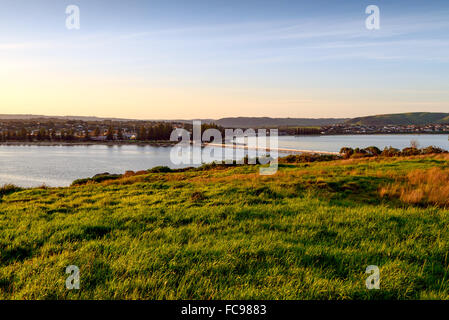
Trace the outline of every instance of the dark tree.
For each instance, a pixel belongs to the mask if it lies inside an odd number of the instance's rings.
[[[110,125],[107,132],[107,136],[106,139],[110,141],[112,141],[114,138],[114,130],[112,126],[113,125]]]

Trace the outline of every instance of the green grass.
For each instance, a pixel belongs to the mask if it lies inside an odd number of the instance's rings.
[[[394,199],[380,198],[378,191],[380,187],[392,182],[415,169],[449,168],[448,158],[428,157],[350,160],[304,164],[282,164],[275,176],[259,176],[257,165],[181,172],[154,173],[66,188],[9,189],[0,195],[0,299],[422,299],[449,298],[448,266],[449,238],[449,210],[430,206],[411,206]],[[367,290],[365,285],[367,265],[380,266],[381,290]],[[69,264],[80,267],[81,290],[67,290],[65,269]]]

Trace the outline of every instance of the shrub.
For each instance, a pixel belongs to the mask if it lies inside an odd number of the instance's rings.
[[[197,171],[206,171],[214,169],[223,168],[225,168],[229,166],[234,166],[235,164],[235,160],[233,164],[226,165],[224,164],[217,164],[216,162],[208,163],[204,164],[199,167],[190,170]]]
[[[119,174],[115,174],[104,173],[95,175],[91,178],[86,178],[78,179],[72,182],[71,186],[77,186],[86,184],[90,182],[98,183],[109,180],[115,180],[123,177],[123,176]]]
[[[174,171],[170,168],[166,166],[158,166],[148,170],[149,173],[164,173],[170,172]]]
[[[354,153],[366,154],[367,153],[364,149],[356,148],[354,149]]]
[[[110,173],[108,172],[103,172],[105,173],[100,173],[93,176],[92,178],[94,178],[110,175]]]
[[[358,152],[356,152],[349,157],[352,159],[354,159],[367,157],[370,156],[366,153]]]
[[[421,153],[424,154],[433,154],[446,153],[447,151],[438,147],[433,146],[429,146],[429,147],[421,149]]]
[[[5,184],[4,186],[0,187],[0,196],[6,195],[23,190],[23,189],[12,184]]]
[[[81,179],[77,179],[72,182],[71,186],[77,186],[86,184],[92,180],[89,178],[83,178]]]
[[[370,155],[373,156],[377,156],[381,154],[383,152],[380,149],[375,146],[371,146],[364,149],[364,151]]]
[[[354,152],[349,156],[349,158],[354,159],[361,158],[369,156],[369,155],[364,149],[356,148],[352,151]]]
[[[410,156],[417,155],[421,154],[420,150],[415,147],[406,147],[408,148],[404,148],[401,153],[402,156]]]
[[[282,157],[283,162],[288,163],[295,163],[296,161],[296,156],[292,155],[289,155],[287,156],[283,158]]]
[[[390,157],[399,156],[401,153],[402,152],[398,149],[394,148],[390,146],[389,148],[385,147],[386,148],[382,151],[381,155],[386,157]]]
[[[341,147],[340,154],[342,154],[343,158],[348,159],[353,153],[354,155],[354,150],[352,148],[348,147],[343,147],[342,149]]]
[[[123,176],[124,177],[130,177],[135,175],[135,172],[131,170],[128,170],[128,172],[127,170]]]
[[[122,175],[118,174],[102,174],[100,175],[95,175],[91,180],[98,183],[101,182],[108,180],[114,180],[118,179],[122,177]]]
[[[316,154],[308,153],[302,153],[304,154],[296,155],[290,155],[279,159],[279,163],[301,163],[318,162],[329,161],[341,159],[341,157],[337,155]]]

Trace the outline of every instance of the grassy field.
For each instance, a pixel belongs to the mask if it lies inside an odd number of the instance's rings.
[[[449,155],[341,160],[316,163],[281,164],[278,173],[272,176],[259,176],[257,166],[241,166],[169,173],[151,173],[67,188],[40,188],[21,190],[4,187],[0,192],[0,299],[422,299],[449,298],[449,191],[447,187],[449,167]],[[81,290],[67,290],[65,269],[69,264],[80,267]],[[380,269],[380,290],[368,290],[365,285],[367,265],[377,265]]]

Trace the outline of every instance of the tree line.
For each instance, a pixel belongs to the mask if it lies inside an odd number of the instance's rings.
[[[173,131],[176,126],[181,127],[191,132],[193,128],[191,123],[157,122],[139,122],[135,121],[123,122],[99,122],[95,123],[62,121],[55,123],[52,121],[30,122],[21,122],[16,120],[14,121],[0,123],[0,142],[17,141],[29,142],[38,141],[54,141],[58,142],[85,141],[101,140],[114,141],[130,140],[147,141],[168,141]],[[203,123],[201,126],[201,132],[212,128],[224,133],[224,128],[212,123],[208,124]]]
[[[171,123],[161,123],[153,126],[147,126],[143,125],[133,128],[133,134],[129,133],[125,138],[125,130],[121,127],[114,127],[110,125],[107,130],[103,129],[98,126],[93,130],[84,130],[76,131],[73,129],[66,129],[58,130],[41,128],[37,130],[31,130],[24,128],[17,130],[4,130],[0,131],[0,142],[15,141],[26,141],[30,142],[37,141],[86,141],[95,140],[95,138],[104,136],[107,141],[119,140],[129,140],[131,135],[135,135],[135,139],[143,141],[152,140],[169,140],[173,127]]]
[[[169,140],[171,134],[173,130],[173,126],[171,124],[167,123],[161,123],[154,126],[143,126],[145,125],[140,126],[137,132],[137,140],[145,141],[146,140]]]
[[[28,142],[37,141],[72,141],[76,139],[75,135],[74,130],[61,130],[58,135],[55,130],[49,129],[40,129],[34,134],[30,131],[24,128],[18,130],[6,130],[0,132],[0,142],[13,141],[30,141]]]

